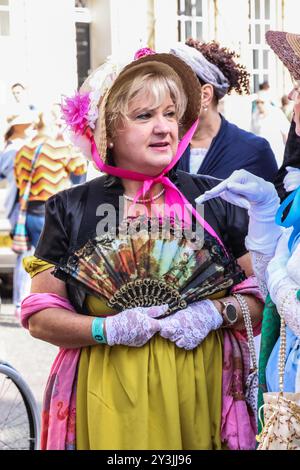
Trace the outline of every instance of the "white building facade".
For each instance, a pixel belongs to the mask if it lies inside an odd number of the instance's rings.
[[[30,90],[34,100],[39,103],[57,101],[60,95],[72,93],[82,81],[90,70],[100,65],[108,55],[113,54],[124,61],[132,59],[134,52],[139,48],[148,45],[158,51],[167,51],[174,42],[183,41],[190,36],[206,41],[215,39],[240,54],[240,60],[252,74],[251,81],[252,91],[257,91],[260,82],[267,80],[279,97],[290,87],[289,74],[265,43],[264,34],[269,28],[299,33],[300,0],[0,0],[0,105],[2,109],[10,98],[9,90],[11,85],[16,82],[24,83]]]

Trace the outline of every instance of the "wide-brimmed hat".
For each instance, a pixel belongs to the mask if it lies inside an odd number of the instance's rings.
[[[30,124],[34,122],[37,116],[36,113],[34,113],[30,111],[26,112],[26,111],[16,115],[12,115],[7,118],[7,126],[11,127],[17,125],[23,125]]]
[[[6,122],[6,126],[4,132],[5,135],[12,127],[19,125],[28,125],[28,126],[32,124],[36,121],[37,117],[36,113],[32,111],[24,111],[19,114],[13,114],[7,117]]]
[[[181,133],[189,129],[199,116],[201,105],[201,86],[197,77],[193,70],[181,59],[169,53],[152,53],[144,56],[132,62],[124,67],[121,72],[115,75],[114,79],[110,79],[110,85],[108,85],[100,98],[99,114],[94,131],[94,137],[99,152],[104,161],[107,159],[107,134],[105,114],[107,101],[111,93],[119,87],[131,74],[134,79],[135,72],[137,73],[143,68],[153,72],[156,68],[161,70],[164,68],[169,75],[173,73],[180,81],[187,97],[187,104],[185,112],[181,119],[180,125]],[[86,83],[82,86],[81,91],[89,91],[91,81],[88,77]],[[97,72],[92,75],[97,76]],[[94,80],[93,86],[96,85]]]
[[[266,41],[275,53],[287,68],[295,80],[300,80],[300,35],[281,31],[271,31],[271,30],[266,33]]]

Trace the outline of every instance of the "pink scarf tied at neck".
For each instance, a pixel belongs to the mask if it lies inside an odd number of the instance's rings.
[[[190,211],[206,231],[217,240],[220,245],[226,250],[223,243],[214,230],[200,215],[175,185],[170,180],[166,175],[176,164],[188,146],[198,126],[199,119],[197,119],[179,143],[176,154],[168,166],[158,176],[151,176],[136,172],[105,164],[102,158],[99,154],[91,129],[87,128],[85,132],[91,143],[91,152],[93,160],[97,167],[103,172],[120,178],[143,182],[142,186],[137,192],[134,198],[134,204],[138,201],[140,197],[145,197],[145,195],[154,185],[159,183],[163,185],[166,191],[165,196],[165,203],[168,208],[173,208],[175,213],[184,226],[182,227],[187,227],[191,225],[191,220],[188,211]]]

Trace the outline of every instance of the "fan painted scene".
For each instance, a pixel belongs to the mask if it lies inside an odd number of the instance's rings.
[[[174,466],[200,462],[203,450],[300,450],[300,1],[291,0],[0,0],[0,307],[0,450],[98,450],[101,463],[141,465],[158,450],[160,462]],[[235,453],[209,453],[230,459]]]

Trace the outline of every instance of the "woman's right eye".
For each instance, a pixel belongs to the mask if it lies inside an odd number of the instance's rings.
[[[138,115],[137,114],[136,119],[143,120],[149,119],[151,117],[151,113],[143,113]]]

